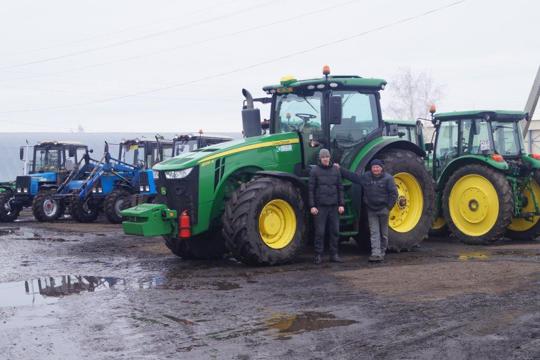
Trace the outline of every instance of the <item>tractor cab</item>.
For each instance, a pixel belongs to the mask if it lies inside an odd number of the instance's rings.
[[[424,149],[423,125],[420,120],[416,121],[406,120],[384,120],[385,128],[385,136],[397,136],[402,139],[409,141],[416,144],[421,148]]]
[[[233,139],[229,137],[217,136],[212,136],[202,135],[202,131],[199,135],[178,135],[173,138],[173,156],[177,156],[184,153],[191,152],[204,147],[213,145],[224,142],[230,141]]]
[[[526,113],[518,111],[480,111],[473,111],[455,112],[435,114],[433,118],[433,122],[436,128],[436,135],[433,155],[432,170],[435,178],[439,177],[443,171],[451,162],[460,157],[469,155],[485,157],[491,161],[502,163],[507,161],[514,162],[520,160],[525,153],[524,142],[519,122],[527,117]]]
[[[297,80],[290,76],[282,78],[279,85],[266,86],[262,89],[272,96],[272,104],[269,128],[271,134],[291,132],[299,132],[304,154],[304,168],[317,162],[317,154],[321,148],[327,148],[331,150],[335,160],[340,162],[347,166],[351,164],[359,148],[376,138],[380,137],[384,134],[385,126],[381,115],[379,91],[383,90],[386,84],[386,80],[378,79],[364,78],[357,76],[331,76],[329,68],[325,66],[323,70],[324,78],[304,80]]]
[[[46,142],[41,142],[34,146],[33,147],[33,153],[31,154],[26,153],[27,147],[20,147],[20,158],[23,162],[27,160],[27,156],[32,155],[32,160],[28,161],[28,165],[29,173],[32,174],[54,172],[52,173],[67,171],[71,171],[75,165],[81,160],[89,148],[81,143],[71,142],[48,141]]]
[[[168,140],[159,140],[131,139],[129,140],[123,140],[119,145],[119,154],[118,159],[123,162],[140,168],[149,169],[155,164],[173,156],[173,142]]]

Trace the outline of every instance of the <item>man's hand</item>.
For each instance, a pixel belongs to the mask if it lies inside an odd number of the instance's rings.
[[[340,165],[338,163],[334,163],[334,167],[338,169],[340,169]]]
[[[311,214],[313,215],[317,215],[318,213],[318,209],[316,207],[312,207],[310,210]]]
[[[343,214],[345,211],[344,207],[343,206],[339,206],[338,209],[339,214]]]

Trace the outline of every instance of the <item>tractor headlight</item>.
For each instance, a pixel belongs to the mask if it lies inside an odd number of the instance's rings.
[[[144,192],[144,187],[145,186],[141,185],[139,190],[141,191],[139,192]]]
[[[97,191],[97,189],[96,188],[92,188],[92,193],[96,193]]]
[[[22,189],[21,188],[17,188],[17,193],[21,193],[22,191]]]
[[[103,191],[103,190],[100,186],[98,189],[99,194],[100,193],[104,192]]]
[[[145,188],[146,192],[149,192],[150,190],[150,189],[149,185],[146,185]]]
[[[28,188],[23,188],[23,192],[26,193],[28,193]]]
[[[165,171],[165,177],[168,179],[181,179],[186,177],[190,174],[193,169],[194,168],[190,168],[186,169],[173,171]]]

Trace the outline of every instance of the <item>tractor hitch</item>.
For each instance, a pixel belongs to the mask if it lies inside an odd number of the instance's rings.
[[[141,204],[121,211],[121,215],[126,219],[122,223],[123,229],[126,234],[150,237],[154,236],[169,235],[177,233],[177,223],[178,223],[176,210],[169,209],[163,204]]]

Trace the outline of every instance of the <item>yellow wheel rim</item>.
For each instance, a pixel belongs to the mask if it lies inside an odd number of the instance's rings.
[[[483,176],[475,174],[471,174],[462,177],[455,183],[450,193],[448,204],[450,215],[455,226],[464,234],[470,236],[481,236],[489,232],[496,223],[499,212],[499,204],[498,195],[495,188],[491,182]]]
[[[530,229],[538,223],[540,216],[533,216],[532,221],[522,218],[513,218],[507,229],[518,232],[522,232],[526,231]],[[525,205],[521,210],[526,213],[534,213],[535,211],[534,201],[530,189],[525,189],[523,194],[526,198]],[[540,204],[540,187],[536,181],[532,180],[530,185],[534,194],[534,197],[537,203]]]
[[[292,206],[287,201],[280,199],[274,199],[266,204],[261,211],[258,223],[260,236],[264,243],[269,247],[273,249],[281,249],[290,244],[295,234],[297,225],[296,220],[296,215]]]
[[[411,231],[419,222],[423,211],[423,192],[419,182],[417,180],[412,174],[404,172],[394,174],[394,178],[398,192],[398,198],[395,205],[391,210],[389,216],[389,225],[394,231],[403,233]]]
[[[446,224],[446,222],[443,217],[437,217],[433,223],[431,229],[434,230],[439,230],[443,228]]]

